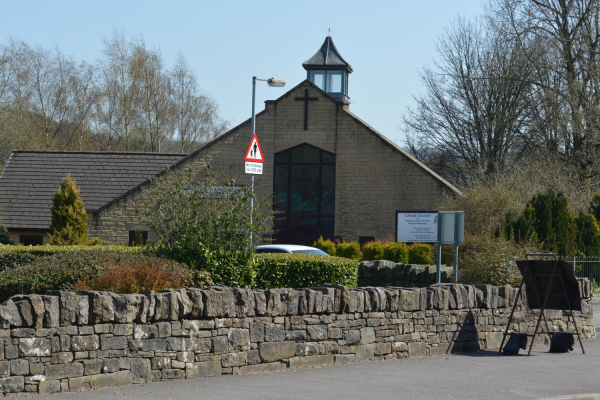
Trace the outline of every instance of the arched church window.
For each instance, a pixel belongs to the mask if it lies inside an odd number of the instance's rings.
[[[308,144],[303,144],[275,154],[274,193],[275,229],[273,237],[279,243],[311,244],[322,235],[326,238],[333,238],[334,230],[335,196],[335,155],[331,153]]]

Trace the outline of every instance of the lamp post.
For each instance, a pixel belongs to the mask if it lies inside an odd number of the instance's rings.
[[[261,79],[254,76],[252,78],[252,106],[251,129],[251,139],[255,134],[255,101],[256,85],[256,81],[266,81],[270,87],[284,87],[286,82],[284,80],[275,78],[274,77],[267,79]],[[250,234],[250,244],[252,245],[253,236],[252,232],[253,216],[253,211],[254,205],[253,196],[251,196],[250,199]],[[254,174],[251,174],[250,183],[251,194],[253,195],[254,190]]]

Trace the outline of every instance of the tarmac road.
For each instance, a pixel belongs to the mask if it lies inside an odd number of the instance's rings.
[[[582,354],[579,346],[570,354],[547,354],[547,346],[536,347],[531,356],[503,356],[493,352],[482,352],[464,355],[451,355],[419,359],[379,362],[369,362],[350,365],[303,370],[292,370],[247,376],[224,376],[155,383],[76,393],[64,393],[39,397],[44,400],[109,399],[326,399],[503,399],[573,398],[574,395],[600,393],[600,340],[584,342],[586,354]]]

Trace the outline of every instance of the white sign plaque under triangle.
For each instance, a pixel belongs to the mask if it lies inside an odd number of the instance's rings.
[[[249,174],[262,174],[262,170],[264,159],[262,151],[256,134],[254,134],[250,142],[245,158],[245,172]]]

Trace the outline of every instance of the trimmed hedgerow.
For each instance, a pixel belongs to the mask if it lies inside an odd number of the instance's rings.
[[[342,242],[337,245],[336,252],[336,256],[350,259],[360,261],[362,257],[362,253],[361,252],[359,243],[355,242]]]
[[[30,264],[35,260],[41,257],[65,253],[75,253],[89,251],[100,251],[108,253],[137,254],[147,253],[147,249],[140,247],[112,246],[102,246],[100,250],[98,246],[22,246],[0,245],[0,271]]]
[[[433,264],[432,253],[432,247],[429,245],[421,243],[415,243],[409,247],[408,252],[408,263],[413,264],[422,264],[429,265]]]
[[[0,299],[2,300],[17,294],[41,294],[48,290],[71,290],[78,281],[90,279],[99,275],[109,266],[116,266],[134,262],[150,263],[157,258],[141,254],[121,252],[112,252],[102,251],[97,250],[88,250],[59,252],[54,254],[40,256],[27,264],[8,269],[0,272]],[[163,260],[170,266],[183,268],[183,265],[173,261]]]
[[[408,248],[406,244],[401,242],[389,242],[383,246],[383,259],[386,260],[404,264],[408,263],[409,256],[408,253]]]
[[[339,284],[349,286],[356,286],[357,282],[358,262],[354,260],[338,257],[296,254],[257,254],[254,259],[254,266],[255,274],[253,287],[258,289],[281,288],[297,288],[308,287],[320,284]]]
[[[380,260],[384,259],[384,248],[381,242],[377,241],[373,241],[365,244],[363,248],[363,255],[362,259],[367,261],[376,260]]]

